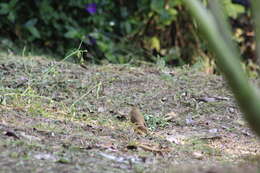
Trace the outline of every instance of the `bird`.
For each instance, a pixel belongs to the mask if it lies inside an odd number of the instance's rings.
[[[137,107],[132,107],[132,108],[129,114],[130,118],[130,121],[136,125],[136,129],[135,130],[140,133],[148,133],[148,130],[147,125],[145,121],[144,117],[140,111]]]

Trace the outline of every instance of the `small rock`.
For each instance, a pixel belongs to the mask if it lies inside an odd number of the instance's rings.
[[[167,97],[164,97],[160,100],[163,102],[167,101]]]
[[[194,122],[195,121],[191,118],[186,118],[186,124],[188,125],[192,125]]]
[[[203,158],[203,154],[200,152],[193,152],[192,154],[195,159],[202,160]]]
[[[100,113],[102,113],[106,111],[107,110],[103,107],[99,107],[97,111]]]
[[[218,129],[214,128],[215,129],[211,129],[210,128],[209,133],[217,133],[218,131]]]
[[[35,155],[34,154],[34,158],[40,160],[48,160],[55,161],[58,159],[53,155],[44,153],[40,153]]]
[[[182,98],[183,97],[187,96],[187,92],[182,92],[184,93],[181,93]]]
[[[231,107],[229,107],[228,110],[230,113],[235,113],[235,109]]]

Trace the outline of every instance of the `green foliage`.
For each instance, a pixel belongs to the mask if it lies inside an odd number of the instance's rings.
[[[239,14],[244,13],[245,11],[244,7],[240,5],[234,4],[230,1],[232,0],[223,0],[222,2],[224,6],[226,12],[228,16],[235,18],[237,18]]]
[[[165,119],[161,117],[157,117],[152,115],[144,115],[145,120],[149,128],[149,129],[154,130],[160,127],[165,127],[169,124]]]
[[[189,36],[193,34],[189,27],[180,30],[186,35],[176,33],[180,31],[172,31],[179,25],[191,22],[186,20],[186,11],[181,8],[183,4],[182,0],[165,1],[151,0],[144,0],[140,1],[136,0],[131,1],[111,0],[101,0],[61,1],[43,0],[39,1],[35,0],[31,1],[27,0],[22,1],[14,0],[2,0],[0,3],[0,28],[1,26],[0,36],[6,36],[23,47],[24,45],[37,46],[59,54],[63,56],[76,49],[82,41],[81,49],[88,49],[94,62],[98,62],[104,58],[113,63],[127,63],[134,57],[145,57],[146,53],[137,49],[144,49],[151,52],[154,48],[165,56],[165,61],[168,65],[173,62],[180,64],[186,63],[182,59],[188,56],[192,53],[190,46],[192,46]],[[229,0],[225,0],[224,2],[230,16],[235,17],[241,12],[243,12],[242,7],[232,4]],[[148,55],[148,60],[154,61],[150,52]],[[179,40],[184,40],[182,45],[176,44]],[[190,45],[187,49],[186,42]],[[196,45],[193,50],[196,51]],[[183,52],[190,52],[188,54]],[[88,57],[84,59],[88,60]]]
[[[174,6],[181,4],[181,1],[174,1],[170,3],[165,7],[164,1],[150,1],[146,0],[142,1],[133,1],[129,2],[106,0],[91,0],[55,2],[50,0],[34,1],[3,0],[0,4],[0,27],[5,29],[0,31],[0,35],[7,36],[12,40],[22,44],[37,45],[53,51],[62,55],[64,55],[71,50],[78,46],[83,39],[83,49],[89,46],[90,41],[89,37],[93,38],[100,50],[105,53],[105,57],[111,62],[116,63],[123,63],[127,62],[132,58],[124,56],[128,53],[118,49],[119,44],[129,45],[127,49],[135,50],[135,47],[124,41],[125,37],[133,38],[135,34],[144,34],[143,30],[151,16],[155,17],[155,23],[161,27],[166,27],[175,20],[178,13]],[[96,4],[96,11],[91,12],[86,9],[91,4]]]

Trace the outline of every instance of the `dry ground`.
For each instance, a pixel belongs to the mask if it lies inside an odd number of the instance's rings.
[[[232,95],[221,76],[206,75],[199,71],[188,67],[171,69],[148,66],[135,67],[128,65],[82,66],[65,62],[56,62],[40,57],[24,57],[5,54],[0,54],[0,172],[140,172],[205,172],[209,173],[228,172],[259,172],[260,158],[260,145],[259,140],[249,128],[235,103]],[[138,106],[144,115],[150,130],[149,134],[143,135],[135,133],[133,125],[129,121],[128,113],[133,105]]]

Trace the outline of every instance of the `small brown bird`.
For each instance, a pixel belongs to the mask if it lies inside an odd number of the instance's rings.
[[[146,124],[143,116],[140,111],[137,107],[132,107],[132,109],[129,115],[130,117],[131,122],[135,124],[136,126],[136,130],[138,130],[138,132],[147,133],[148,133],[147,125]]]

